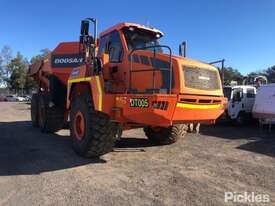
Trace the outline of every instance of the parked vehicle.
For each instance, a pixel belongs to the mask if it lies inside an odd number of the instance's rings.
[[[16,96],[17,101],[22,102],[23,102],[27,100],[22,96]]]
[[[267,77],[262,75],[249,75],[245,77],[244,77],[242,85],[252,85],[256,87],[257,88],[268,83]]]
[[[268,84],[260,87],[258,89],[255,101],[252,112],[254,118],[260,119],[259,120],[260,125],[267,124],[271,127],[272,126],[270,125],[275,123],[275,84]]]
[[[5,97],[5,101],[12,102],[16,102],[17,100],[17,96],[15,95],[8,95]]]
[[[252,110],[255,99],[255,98],[257,91],[256,87],[252,86],[241,85],[237,86],[225,86],[224,89],[224,94],[228,99],[228,105],[226,111],[226,117],[231,120],[240,125],[244,123],[247,119],[248,120],[252,118]]]
[[[159,39],[164,35],[161,31],[138,24],[126,23],[121,23],[101,33],[98,40],[97,35],[97,20],[89,18],[82,21],[81,26],[80,42],[62,42],[44,59],[31,65],[30,74],[39,84],[39,93],[32,96],[31,109],[32,125],[40,128],[42,132],[55,132],[63,128],[65,122],[70,118],[70,132],[74,150],[79,154],[86,157],[97,157],[111,151],[117,136],[121,135],[121,130],[140,127],[144,129],[145,134],[151,142],[159,144],[170,144],[185,136],[188,123],[215,123],[216,119],[223,113],[227,102],[223,95],[221,79],[218,69],[212,65],[173,55],[170,46],[159,45]],[[91,21],[94,29],[94,35],[90,36],[89,27]],[[168,54],[164,53],[163,49],[168,49]]]
[[[31,96],[27,95],[26,95],[21,96],[25,99],[23,100],[28,102],[29,101],[31,101]]]
[[[0,95],[0,102],[5,101],[5,96],[4,95]]]

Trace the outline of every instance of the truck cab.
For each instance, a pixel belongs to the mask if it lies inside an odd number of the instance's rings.
[[[170,47],[164,45],[160,45],[160,40],[163,35],[161,31],[153,28],[149,28],[142,25],[131,23],[120,23],[101,33],[99,39],[99,44],[98,55],[102,57],[103,61],[103,69],[105,84],[105,91],[112,93],[159,93],[190,94],[223,97],[220,77],[218,69],[211,65],[198,61],[178,56],[172,54]]]
[[[257,91],[256,87],[252,86],[248,86],[240,85],[238,86],[226,86],[223,88],[224,94],[228,99],[228,105],[226,111],[227,118],[237,123],[238,124],[244,124],[246,120],[249,120],[252,116],[252,110],[255,100],[256,93]]]
[[[104,93],[107,96],[115,95],[119,103],[122,98],[126,102],[131,102],[130,107],[126,104],[117,103],[117,109],[122,111],[113,118],[120,119],[125,122],[135,122],[158,126],[172,125],[178,123],[214,123],[217,117],[221,115],[225,104],[219,70],[212,65],[199,61],[180,56],[172,55],[171,47],[160,44],[160,38],[164,35],[161,31],[154,28],[150,28],[139,24],[125,22],[116,25],[100,33],[98,49],[98,55],[102,60],[102,73]],[[106,103],[102,111],[110,111],[114,109]],[[150,102],[148,106],[146,102]],[[163,111],[167,111],[165,115]]]

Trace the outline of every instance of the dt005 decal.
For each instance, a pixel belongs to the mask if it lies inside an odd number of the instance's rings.
[[[138,107],[145,108],[149,107],[149,100],[146,98],[131,98],[130,101],[130,107]]]

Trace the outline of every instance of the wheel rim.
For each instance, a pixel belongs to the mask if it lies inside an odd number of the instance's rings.
[[[83,139],[85,131],[85,122],[83,114],[82,114],[79,110],[76,114],[74,121],[74,131],[76,139],[81,140]]]

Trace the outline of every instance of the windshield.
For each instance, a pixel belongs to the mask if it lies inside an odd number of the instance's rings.
[[[141,48],[151,46],[159,45],[158,38],[159,38],[158,34],[151,32],[145,31],[147,30],[136,29],[132,27],[130,28],[129,29],[128,27],[123,29],[123,33],[124,33],[127,44],[129,50],[131,50],[135,48]],[[156,47],[155,50],[157,52],[162,52],[162,50],[160,47]],[[145,50],[155,51],[154,48],[149,48]]]
[[[224,96],[228,98],[229,101],[231,98],[231,96],[232,88],[228,87],[224,87],[226,88],[223,88]]]

